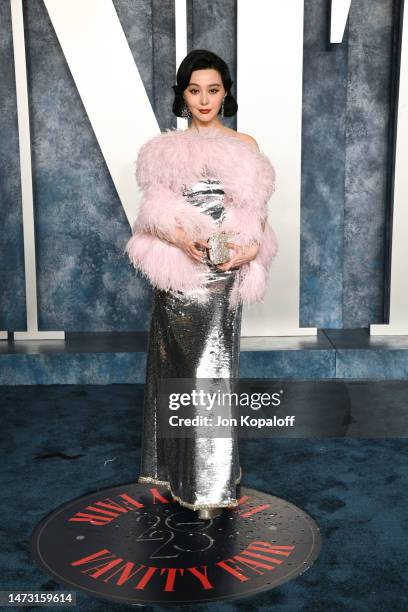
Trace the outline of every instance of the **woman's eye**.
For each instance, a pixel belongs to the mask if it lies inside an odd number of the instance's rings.
[[[192,89],[188,91],[192,94],[194,94],[199,91],[196,89]],[[218,93],[219,90],[215,89],[211,89],[210,91],[215,94]]]

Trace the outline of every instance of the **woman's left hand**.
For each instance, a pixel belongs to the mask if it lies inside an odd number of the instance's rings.
[[[240,266],[251,261],[256,258],[259,250],[259,244],[254,244],[250,246],[244,247],[236,243],[228,242],[227,245],[228,248],[234,249],[234,253],[230,260],[221,264],[217,264],[216,268],[222,271],[226,271]]]

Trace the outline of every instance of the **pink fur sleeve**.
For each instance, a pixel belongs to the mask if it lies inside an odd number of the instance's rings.
[[[174,236],[175,227],[182,227],[189,237],[193,240],[202,238],[208,235],[212,232],[213,228],[212,220],[198,210],[188,204],[183,197],[176,194],[169,188],[159,184],[147,188],[142,196],[139,207],[139,211],[135,222],[133,226],[133,232],[148,232],[152,234],[164,234],[170,237]]]
[[[193,240],[200,239],[210,234],[213,229],[213,223],[211,219],[187,203],[184,198],[168,186],[161,176],[165,174],[163,166],[164,162],[160,152],[163,145],[163,139],[160,135],[149,139],[140,149],[135,164],[135,173],[137,182],[143,193],[140,203],[138,215],[133,227],[133,232],[146,232],[157,235],[160,239],[160,234],[164,234],[172,240],[176,227],[182,227],[189,237]]]

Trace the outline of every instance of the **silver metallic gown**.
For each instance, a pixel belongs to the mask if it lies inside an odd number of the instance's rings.
[[[154,290],[147,359],[144,402],[140,482],[161,484],[167,486],[175,500],[191,509],[231,506],[237,505],[236,486],[241,478],[237,434],[234,427],[227,431],[227,437],[211,437],[167,438],[159,437],[158,410],[158,380],[168,378],[221,378],[228,383],[229,379],[237,379],[239,375],[240,338],[242,307],[241,302],[232,310],[228,308],[229,297],[238,269],[223,271],[217,269],[207,258],[207,266],[205,290],[211,298],[205,303],[201,303],[194,292],[179,292]],[[189,202],[221,223],[225,215],[223,186],[218,179],[203,175],[202,179],[183,194]]]

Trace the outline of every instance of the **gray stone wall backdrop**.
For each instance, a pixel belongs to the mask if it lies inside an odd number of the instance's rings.
[[[329,45],[329,3],[325,0],[305,0],[303,102],[300,326],[324,328],[355,328],[383,322],[386,297],[387,237],[389,212],[390,157],[392,153],[392,72],[396,60],[395,37],[401,0],[353,0],[343,44]],[[31,129],[40,330],[91,331],[148,330],[152,293],[148,282],[140,277],[121,253],[131,231],[42,0],[24,1],[24,12]],[[0,130],[0,261],[0,328],[11,331],[26,329],[23,242],[18,137],[10,10],[9,1],[0,2]],[[169,0],[113,0],[161,130],[177,125],[171,110],[176,69],[175,56],[174,2]],[[236,4],[235,0],[195,1],[188,2],[189,48],[209,48],[222,56],[230,66],[236,95]],[[235,117],[225,123],[236,129]],[[254,101],[263,91],[254,89]]]

